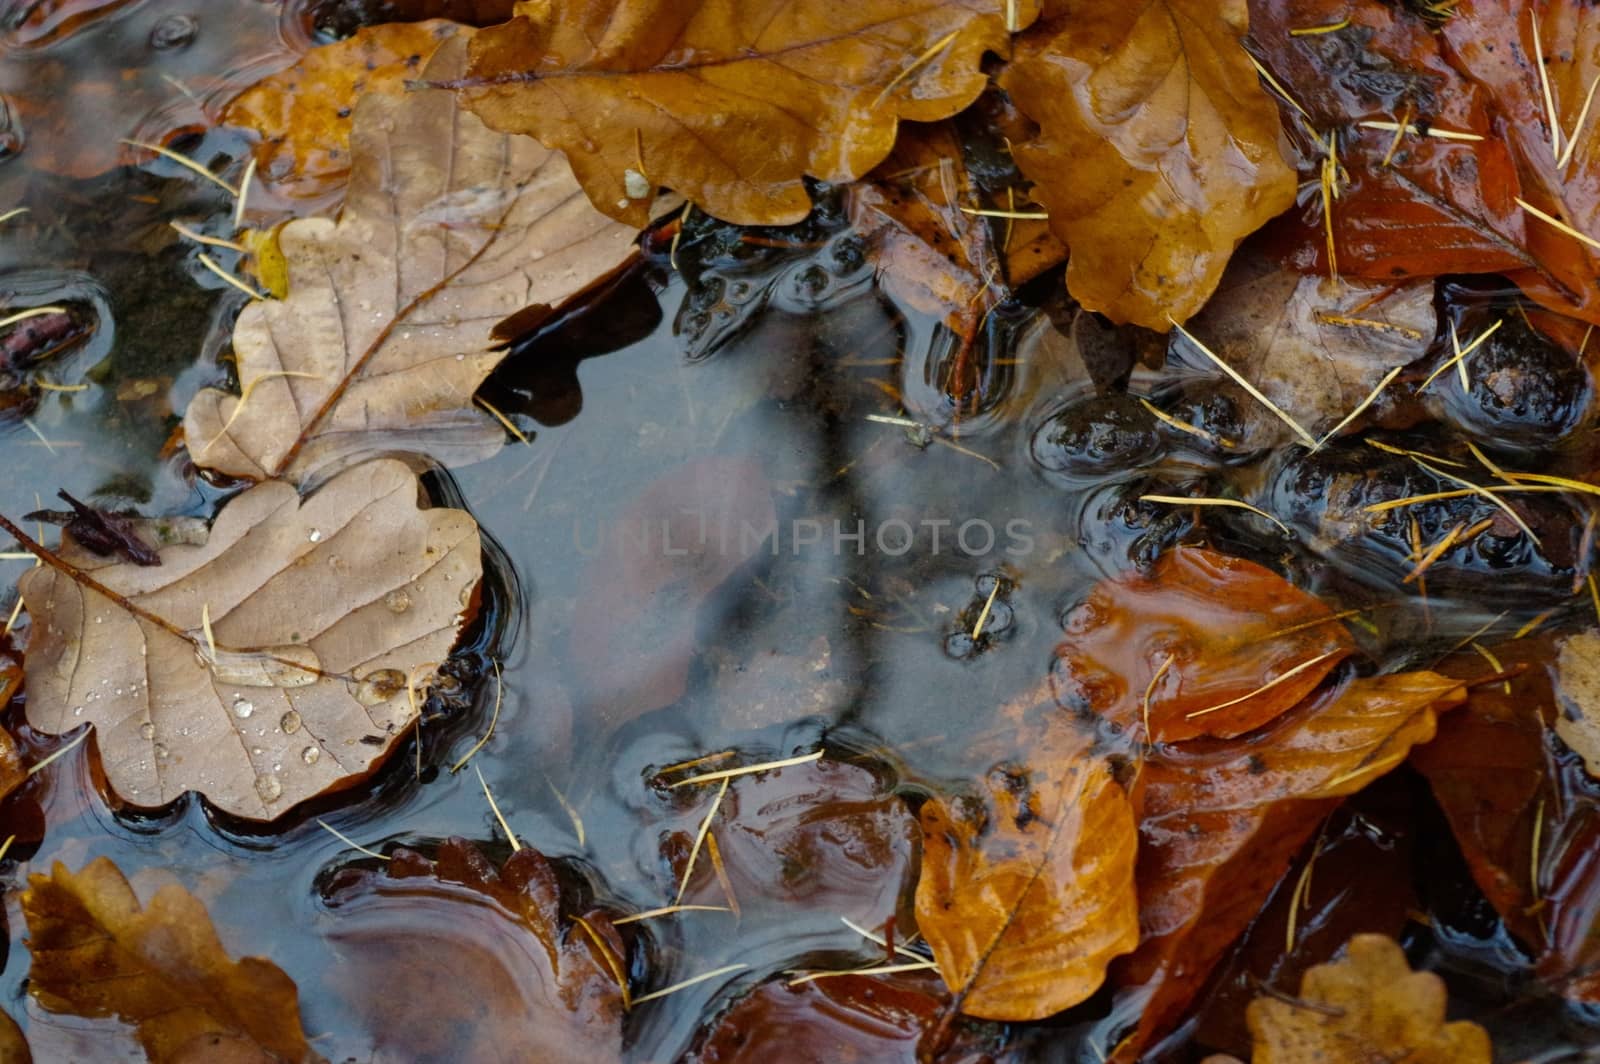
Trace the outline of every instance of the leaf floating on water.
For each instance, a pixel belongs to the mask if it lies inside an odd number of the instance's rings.
[[[202,467],[253,480],[279,476],[303,483],[311,473],[384,451],[423,452],[448,463],[486,458],[503,443],[504,428],[472,403],[473,392],[505,354],[492,348],[491,331],[500,320],[530,305],[557,307],[625,265],[635,254],[633,230],[608,220],[585,204],[564,158],[527,140],[494,134],[472,116],[459,114],[451,92],[423,90],[397,97],[367,94],[355,107],[350,146],[352,176],[338,223],[316,218],[293,221],[277,232],[289,277],[286,299],[254,302],[241,312],[233,336],[242,396],[209,389],[198,393],[185,412],[184,433],[192,458]],[[464,64],[464,32],[442,45],[427,69],[432,77],[451,78]]]
[[[1262,995],[1248,1007],[1248,1019],[1254,1042],[1252,1064],[1366,1064],[1373,1061],[1404,1061],[1408,1064],[1489,1064],[1493,1058],[1488,1033],[1474,1022],[1445,1022],[1447,992],[1442,979],[1430,972],[1412,972],[1399,945],[1384,935],[1362,934],[1350,939],[1344,959],[1311,968],[1304,975],[1298,996],[1290,1001]]]
[[[1048,213],[1051,229],[1070,247],[1066,286],[1079,303],[1118,322],[1130,322],[1163,331],[1193,315],[1213,292],[1238,242],[1293,203],[1297,179],[1280,152],[1279,111],[1260,84],[1242,41],[1249,23],[1245,0],[1159,0],[1148,5],[1071,0],[1056,5],[1049,23],[1036,30],[1025,57],[1010,64],[999,80],[1020,110],[1041,126],[1037,138],[1015,146],[1015,159]]]
[[[518,18],[475,36],[469,75],[459,82],[468,106],[494,128],[528,134],[565,153],[596,208],[638,227],[649,221],[649,197],[632,194],[660,184],[682,194],[715,217],[739,224],[791,224],[805,217],[812,207],[801,178],[842,181],[860,177],[890,154],[900,119],[931,123],[956,113],[975,100],[987,82],[979,64],[985,52],[1004,52],[1010,39],[1001,3],[967,0],[933,4],[907,0],[749,0],[734,7],[698,0],[538,0],[517,4]],[[1038,0],[1016,0],[1013,30],[1037,17]]]
[[[974,804],[931,797],[922,807],[923,865],[916,896],[917,922],[962,1013],[990,1019],[1035,1021],[1089,998],[1105,979],[1107,963],[1138,943],[1138,916],[1134,886],[1136,832],[1132,807],[1106,760],[1091,753],[1092,737],[1059,723],[1031,745],[1028,765],[1000,764],[989,771],[983,795]]]
[[[404,678],[423,665],[444,660],[455,641],[482,570],[477,525],[461,510],[419,508],[420,484],[402,462],[381,459],[347,471],[304,500],[281,480],[262,484],[236,497],[222,510],[204,544],[166,546],[157,569],[94,558],[67,539],[60,556],[116,598],[52,566],[34,568],[19,583],[34,627],[26,662],[29,724],[52,735],[92,722],[107,782],[123,801],[138,807],[158,807],[193,789],[230,814],[257,820],[272,820],[307,798],[356,781],[379,766],[415,717]],[[397,592],[408,607],[394,610]]]
[[[29,992],[41,1006],[52,1012],[88,1017],[115,1017],[135,1027],[140,1044],[153,1064],[211,1059],[294,1061],[316,1061],[302,1028],[295,983],[275,964],[252,956],[234,962],[224,948],[202,903],[178,885],[165,886],[143,907],[118,867],[102,856],[75,874],[56,862],[50,875],[32,874],[20,902],[29,930]],[[215,1056],[219,1043],[234,1049],[234,1056]]]

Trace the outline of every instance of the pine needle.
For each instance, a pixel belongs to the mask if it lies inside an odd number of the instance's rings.
[[[1213,506],[1240,509],[1250,512],[1274,524],[1286,534],[1292,537],[1293,533],[1287,526],[1267,512],[1243,501],[1223,498],[1174,496],[1150,494],[1141,496],[1138,501],[1143,501],[1175,505]]]
[[[65,313],[67,308],[57,305],[49,305],[32,308],[12,314],[0,319],[0,327],[6,327],[28,319],[51,314]]]
[[[1347,28],[1351,23],[1351,18],[1347,16],[1334,23],[1310,27],[1291,29],[1288,32],[1291,37],[1298,37],[1320,35],[1336,32]]]
[[[1579,142],[1581,132],[1587,120],[1597,89],[1600,85],[1600,75],[1597,75],[1591,82],[1573,131],[1557,163],[1558,169],[1565,170],[1573,157],[1576,146]]]
[[[1144,740],[1147,748],[1153,746],[1153,737],[1150,722],[1150,707],[1155,689],[1175,661],[1175,654],[1169,653],[1150,680],[1144,693],[1141,706],[1141,712],[1144,730]]]
[[[1319,324],[1342,327],[1366,329],[1371,331],[1397,335],[1413,341],[1420,341],[1424,339],[1423,335],[1419,330],[1385,321],[1333,313],[1323,310],[1317,310],[1313,316]]]
[[[1595,575],[1592,572],[1587,575],[1586,581],[1590,594],[1591,600],[1596,616],[1597,624],[1600,624],[1600,587],[1597,583]],[[9,623],[7,629],[9,632]]]
[[[1436,464],[1457,468],[1466,468],[1466,463],[1436,456],[1421,452],[1395,446],[1379,440],[1368,438],[1363,441],[1369,446],[1396,455],[1410,457],[1420,457]]]
[[[715,832],[711,831],[706,834],[705,850],[711,862],[714,874],[723,892],[729,908],[737,920],[742,916],[741,908],[724,864]]]
[[[1326,151],[1319,171],[1319,184],[1329,272],[1330,278],[1337,283],[1339,275],[1333,216],[1333,203],[1338,194],[1337,131],[1331,131],[1327,134]]]
[[[1403,366],[1397,366],[1390,370],[1364,400],[1321,438],[1313,448],[1313,453],[1344,429],[1364,412],[1377,398],[1386,387],[1402,372]]]
[[[202,626],[213,664],[218,660],[217,648],[210,616],[208,603],[202,603]]]
[[[848,975],[860,975],[864,976],[881,975],[912,971],[930,970],[938,967],[937,962],[925,959],[914,962],[884,965],[876,965],[871,967],[843,970],[810,972],[799,976],[786,982],[785,986],[792,987],[820,979]]]
[[[197,258],[202,266],[226,283],[255,300],[265,300],[269,297],[228,272],[219,265],[206,253],[200,253]]]
[[[983,628],[991,612],[993,604],[1000,588],[1001,581],[996,577],[990,593],[974,626],[970,637],[975,641],[979,639]]]
[[[1447,551],[1453,546],[1465,527],[1465,522],[1458,522],[1438,541],[1419,557],[1413,569],[1402,579],[1402,584],[1410,583],[1418,579]]]
[[[474,395],[473,400],[494,417],[518,440],[525,445],[531,446],[532,440],[513,422],[502,412],[488,401],[480,396]]]
[[[158,145],[124,138],[120,142],[155,153],[168,159],[226,190],[230,196],[237,197],[240,192],[234,186],[212,172],[190,157]]]
[[[514,853],[520,851],[521,845],[502,813],[489,787],[478,766],[474,765],[474,769],[492,812],[501,828],[508,838]]]
[[[820,749],[809,754],[779,760],[709,773],[677,781],[669,786],[674,789],[680,787],[733,778],[811,762],[819,760],[824,756],[824,751]]]
[[[1471,648],[1481,656],[1491,667],[1497,673],[1502,673],[1506,670],[1499,658],[1490,650],[1474,640],[1470,642]],[[1502,683],[1503,693],[1511,695],[1511,686],[1508,679]]]
[[[15,602],[4,628],[0,635],[8,635],[12,632],[21,613],[23,605],[23,601],[20,594]],[[1600,598],[1597,598],[1597,616],[1600,616]],[[1591,575],[1591,590],[1594,586],[1593,579]]]
[[[29,212],[30,208],[24,207],[17,207],[6,211],[0,214],[0,224],[7,222],[21,215]]]
[[[499,661],[492,661],[496,679],[496,698],[490,721],[486,731],[469,751],[448,770],[452,775],[460,771],[487,743],[493,735],[503,702],[503,678]]]
[[[1489,489],[1448,473],[1419,459],[1412,459],[1420,466],[1434,475],[1451,482],[1455,483],[1487,500],[1507,514],[1536,547],[1542,547],[1542,543],[1534,531],[1510,505]]]
[[[1562,152],[1562,137],[1557,110],[1543,54],[1539,23],[1536,6],[1530,5],[1529,10],[1535,58],[1535,65],[1539,75],[1549,130],[1553,155],[1559,157]]]
[[[243,386],[237,403],[217,435],[210,440],[197,452],[197,456],[204,455],[209,449],[226,436],[234,423],[252,396],[256,386],[267,380],[287,378],[312,379],[322,379],[322,375],[305,371],[278,370],[264,372],[253,378]]]
[[[1283,101],[1287,103],[1303,117],[1309,120],[1310,116],[1308,111],[1277,81],[1271,73],[1254,55],[1247,52],[1247,56],[1259,75],[1274,91]]]
[[[723,761],[736,755],[736,750],[728,749],[711,754],[701,756],[661,768],[656,774],[657,778],[700,765]]]
[[[1191,719],[1209,714],[1242,703],[1279,685],[1329,658],[1342,653],[1342,650],[1332,650],[1302,662],[1248,693],[1228,701],[1186,714],[1186,719]]]
[[[841,921],[846,927],[877,945],[887,950],[889,948],[887,940],[881,935],[858,924],[846,917],[840,916]],[[912,951],[897,943],[894,948],[894,952],[917,961],[927,960],[923,956]]]
[[[90,729],[86,728],[81,734],[70,742],[28,768],[26,775],[31,777],[84,742],[90,733]]]
[[[1320,854],[1324,839],[1323,833],[1319,831],[1313,850],[1299,876],[1290,899],[1286,927],[1285,957],[1293,952],[1298,921],[1298,914],[1302,905],[1309,907],[1309,894],[1313,867]],[[1327,824],[1324,820],[1324,831]]]
[[[1169,323],[1186,339],[1253,397],[1287,425],[1308,447],[1315,449],[1317,441],[1289,415],[1277,406],[1233,368],[1173,319],[1169,317]]]
[[[1541,899],[1541,881],[1540,868],[1542,861],[1542,839],[1545,805],[1545,798],[1541,796],[1536,811],[1531,840],[1530,875],[1531,896],[1535,905],[1539,904]]]
[[[1548,487],[1555,490],[1570,491],[1583,494],[1600,495],[1600,486],[1585,482],[1557,476],[1544,474],[1516,472],[1504,474],[1506,477],[1520,484],[1527,482]]]
[[[389,860],[389,858],[356,842],[318,817],[315,822],[328,832],[348,846],[368,856],[385,861]]]
[[[256,171],[257,159],[252,155],[241,178],[236,198],[235,207],[232,220],[235,230],[242,228],[249,190]]]
[[[1583,233],[1557,218],[1535,207],[1518,197],[1514,197],[1514,201],[1528,213],[1587,245],[1600,250],[1600,240]]]
[[[574,828],[576,838],[580,848],[586,848],[586,834],[584,822],[575,807],[574,808],[561,790],[547,776],[546,780],[562,809],[568,816]]]
[[[5,856],[9,853],[10,846],[14,843],[16,836],[13,834],[7,836],[3,843],[0,843],[0,860],[4,860]]]
[[[582,916],[575,916],[575,921],[586,934],[610,971],[619,989],[624,1011],[629,1011],[636,1002],[631,998],[627,978],[619,959],[614,956],[610,947]]]
[[[1431,126],[1425,131],[1412,124],[1378,120],[1365,120],[1356,124],[1361,127],[1383,131],[1393,132],[1400,135],[1424,135],[1438,139],[1465,142],[1478,142],[1486,139],[1481,135],[1469,132],[1444,129]]]
[[[1550,608],[1536,615],[1519,628],[1512,636],[1512,640],[1522,639],[1538,628],[1556,612],[1556,608]]]
[[[1138,397],[1138,401],[1157,419],[1179,431],[1195,436],[1217,446],[1228,449],[1238,446],[1234,441],[1221,438],[1195,425],[1177,418],[1161,409],[1144,397]]]
[[[685,893],[712,821],[719,809],[730,785],[731,778],[723,777],[717,794],[699,827],[695,837],[680,880],[673,904],[680,904]]]
[[[36,437],[52,455],[58,454],[54,445],[34,423],[28,418],[23,418],[23,425]]]
[[[181,223],[174,221],[169,223],[170,227],[187,239],[206,245],[233,251],[242,254],[249,254],[249,248],[238,242],[206,235],[188,227]]]
[[[960,28],[950,32],[930,46],[907,67],[895,76],[876,97],[871,105],[871,109],[875,109],[903,82],[929,63],[961,33]]]
[[[1380,163],[1380,169],[1387,169],[1391,164],[1392,160],[1404,138],[1412,112],[1411,104],[1407,103],[1391,139],[1388,147]]]
[[[633,1003],[636,1005],[668,996],[708,980],[733,972],[749,968],[747,963],[734,963],[671,985],[667,987],[633,999]]]
[[[687,912],[731,912],[732,910],[725,906],[693,904],[675,904],[645,911],[614,919],[610,922],[616,927],[631,923]]]
[[[1039,211],[1022,211],[1002,209],[983,209],[962,206],[958,208],[962,213],[974,216],[998,218],[1016,220],[1047,220],[1049,216],[1047,212]]]

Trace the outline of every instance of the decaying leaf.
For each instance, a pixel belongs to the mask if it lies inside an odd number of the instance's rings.
[[[1035,1021],[1085,1000],[1103,983],[1109,961],[1138,944],[1138,917],[1134,886],[1136,834],[1133,810],[1108,761],[1092,752],[1093,737],[1059,721],[1031,743],[1028,764],[1001,764],[989,771],[983,795],[974,803],[931,798],[922,806],[923,862],[916,897],[917,922],[961,1011],[980,1018]]]
[[[419,508],[420,482],[402,462],[381,459],[347,471],[304,500],[282,480],[262,484],[236,497],[222,510],[204,544],[164,546],[158,568],[97,558],[66,540],[59,555],[64,568],[41,566],[25,574],[19,585],[34,628],[25,662],[30,725],[54,735],[91,722],[108,784],[129,805],[156,808],[194,789],[231,815],[272,820],[306,798],[357,780],[380,764],[414,717],[406,678],[443,661],[453,646],[482,570],[477,526],[465,511]]]
[[[1356,647],[1347,630],[1326,605],[1260,565],[1202,548],[1180,546],[1162,555],[1147,573],[1134,571],[1101,582],[1069,617],[1051,678],[1057,701],[1069,709],[1087,709],[1154,742],[1179,741],[1205,735],[1233,737],[1262,726],[1301,701]]]
[[[27,780],[28,774],[15,740],[8,730],[0,728],[0,801],[7,797]],[[3,708],[20,679],[20,670],[13,672],[0,664],[0,708]]]
[[[153,1064],[208,1059],[206,1050],[220,1040],[236,1048],[236,1055],[220,1059],[293,1062],[317,1060],[302,1029],[296,986],[275,964],[255,957],[231,960],[201,902],[178,885],[163,886],[143,907],[118,867],[102,856],[74,874],[57,862],[50,875],[33,874],[21,899],[32,960],[27,983],[34,999],[48,1011],[88,1017],[115,1017],[136,1027],[139,1042]]]
[[[1390,371],[1420,358],[1431,347],[1438,325],[1432,280],[1386,284],[1301,276],[1244,253],[1226,271],[1214,297],[1188,326],[1189,331],[1311,434],[1320,438],[1359,408]],[[1238,405],[1254,418],[1248,441],[1262,446],[1291,439],[1290,427],[1238,388]],[[1190,351],[1184,356],[1191,365],[1213,374],[1221,373],[1204,355]],[[1387,402],[1380,396],[1371,410],[1382,410]]]
[[[1554,725],[1555,731],[1567,745],[1581,756],[1590,775],[1600,780],[1600,631],[1590,630],[1571,636],[1561,644],[1557,665],[1559,690],[1567,702],[1567,710],[1557,715]]]
[[[388,22],[359,29],[352,37],[310,50],[293,66],[256,83],[229,103],[221,118],[227,123],[254,131],[261,138],[254,148],[258,176],[283,194],[302,197],[319,195],[340,187],[350,170],[349,143],[353,102],[369,94],[397,95],[403,91],[406,79],[417,77],[441,41],[459,29],[451,22],[434,20],[425,22]]]
[[[16,1021],[7,1013],[0,1011],[0,1064],[32,1064],[33,1057],[26,1039]]]
[[[186,409],[184,432],[195,463],[236,477],[306,479],[311,473],[390,449],[426,453],[444,462],[483,458],[500,447],[505,431],[489,414],[472,406],[473,391],[503,356],[489,339],[492,326],[525,306],[557,306],[624,265],[634,255],[634,232],[595,213],[583,199],[563,158],[537,144],[492,133],[470,115],[459,114],[451,92],[425,89],[399,97],[368,95],[357,103],[351,134],[351,178],[340,220],[304,219],[287,224],[277,236],[290,270],[287,299],[252,303],[240,315],[232,338],[243,395],[203,390]],[[465,61],[465,30],[442,46],[428,67],[429,77],[448,78],[459,72]]]
[[[1308,699],[1252,739],[1200,739],[1159,747],[1145,762],[1140,779],[1142,806],[1137,876],[1141,938],[1138,949],[1113,969],[1117,983],[1147,989],[1138,1028],[1125,1045],[1131,1055],[1172,1027],[1232,941],[1250,924],[1298,851],[1339,798],[1359,790],[1403,761],[1412,747],[1433,737],[1437,712],[1459,703],[1465,695],[1459,682],[1427,671],[1354,680]]]
[[[1234,249],[1243,238],[1294,203],[1296,179],[1280,150],[1278,109],[1261,87],[1241,40],[1249,26],[1245,0],[1159,0],[1145,5],[1063,0],[1032,36],[1045,42],[1009,66],[999,81],[1022,111],[1041,126],[1038,138],[1015,146],[1016,162],[1035,186],[1034,198],[1048,210],[1052,230],[1071,248],[1066,285],[1082,304],[1111,318],[1164,331],[1194,314],[1213,292]]]
[[[1479,1025],[1464,1021],[1445,1023],[1446,991],[1443,981],[1431,972],[1412,972],[1399,945],[1383,935],[1363,934],[1350,939],[1345,959],[1312,968],[1304,975],[1297,1001],[1262,996],[1249,1006],[1248,1017],[1254,1041],[1252,1064],[1361,1064],[1381,1060],[1403,1060],[1410,1064],[1489,1064],[1493,1058],[1488,1034]]]
[[[1511,931],[1536,957],[1536,972],[1566,997],[1600,1002],[1600,940],[1593,915],[1600,900],[1600,871],[1592,857],[1600,843],[1600,804],[1581,759],[1566,751],[1553,730],[1573,702],[1573,690],[1558,691],[1570,679],[1551,637],[1534,637],[1500,644],[1490,651],[1506,670],[1524,670],[1506,682],[1473,685],[1467,705],[1442,721],[1437,739],[1413,752],[1411,760],[1428,781],[1480,889]],[[1494,670],[1478,654],[1463,652],[1442,665],[1449,672],[1472,678]]]
[[[518,18],[475,37],[469,74],[458,82],[469,107],[494,128],[529,134],[566,154],[595,207],[637,227],[646,223],[654,185],[670,187],[720,219],[740,224],[786,224],[800,221],[812,207],[801,178],[841,181],[860,177],[890,154],[899,120],[938,121],[966,108],[985,87],[981,55],[1007,49],[1009,35],[1004,8],[1014,11],[1013,32],[1037,17],[1038,0],[1002,5],[982,0],[929,4],[905,0],[865,0],[843,5],[826,0],[760,0],[736,6],[695,0],[534,0],[517,4]]]
[[[498,869],[470,842],[454,837],[440,845],[432,861],[406,848],[394,851],[385,870],[344,873],[328,901],[337,915],[328,934],[342,962],[327,975],[331,988],[366,1022],[376,1060],[456,1060],[501,1064],[528,1061],[581,1061],[597,1064],[621,1060],[623,997],[600,947],[578,923],[562,920],[560,886],[554,869],[541,853],[523,846]],[[592,912],[582,916],[620,971],[627,972],[621,940],[602,913]]]

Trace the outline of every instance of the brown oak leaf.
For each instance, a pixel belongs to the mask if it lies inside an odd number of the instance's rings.
[[[1403,1060],[1410,1064],[1489,1064],[1493,1058],[1488,1034],[1478,1024],[1462,1021],[1445,1023],[1446,990],[1442,979],[1430,972],[1412,972],[1399,945],[1385,935],[1361,934],[1350,939],[1345,958],[1306,971],[1296,1001],[1261,996],[1248,1007],[1248,1019],[1254,1042],[1251,1064],[1362,1064],[1382,1060]]]
[[[1137,838],[1133,810],[1108,761],[1094,753],[1092,736],[1058,721],[1029,743],[1028,763],[1003,762],[989,771],[982,796],[971,802],[931,798],[922,806],[923,860],[916,896],[917,921],[959,1009],[969,1015],[1000,1020],[1038,1020],[1089,998],[1104,981],[1110,960],[1133,949],[1139,938],[1134,872]]]
[[[801,178],[843,181],[860,177],[890,154],[899,120],[938,121],[966,108],[986,86],[981,56],[1007,49],[1010,33],[1037,16],[1038,0],[1003,5],[981,0],[929,4],[910,0],[753,0],[733,6],[709,0],[530,0],[517,4],[517,19],[475,37],[469,75],[455,82],[470,108],[493,128],[529,134],[566,154],[595,207],[637,227],[647,223],[653,185],[670,187],[718,218],[738,224],[789,224],[803,219],[812,207]],[[1009,31],[1003,6],[1015,12]]]
[[[502,446],[504,428],[472,403],[472,393],[503,356],[489,336],[496,323],[530,305],[558,306],[625,265],[635,255],[634,232],[599,215],[584,201],[563,158],[529,141],[496,135],[471,116],[460,114],[450,92],[423,90],[397,97],[369,94],[357,103],[351,134],[351,178],[339,222],[314,217],[288,223],[277,236],[290,274],[287,299],[252,302],[240,315],[232,337],[242,395],[204,389],[185,413],[184,432],[195,463],[230,475],[255,479],[279,476],[303,482],[311,473],[395,449],[455,462],[484,458]],[[451,77],[464,67],[465,30],[441,47],[427,69],[433,77]]]
[[[415,716],[406,681],[416,669],[442,661],[454,644],[482,572],[477,524],[462,510],[419,508],[419,480],[403,463],[386,458],[348,470],[303,500],[282,480],[265,483],[240,494],[224,507],[203,543],[164,546],[157,568],[93,556],[66,539],[54,564],[33,568],[19,582],[33,628],[25,661],[29,725],[52,735],[92,722],[107,783],[125,802],[138,807],[159,807],[194,789],[231,815],[270,821],[309,797],[359,781],[381,764]]]
[[[1159,0],[1145,5],[1063,0],[1032,36],[1043,42],[1005,70],[999,83],[1041,130],[1036,139],[1015,146],[1015,158],[1049,215],[1051,228],[1069,247],[1067,288],[1080,303],[1113,319],[1163,331],[1193,315],[1213,292],[1238,242],[1293,204],[1297,178],[1281,152],[1278,110],[1263,90],[1241,42],[1249,27],[1245,0]]]
[[[140,1043],[153,1064],[211,1059],[292,1062],[317,1060],[302,1029],[296,984],[273,963],[254,957],[231,960],[201,902],[177,884],[163,887],[143,907],[125,877],[112,862],[102,856],[75,874],[56,862],[50,875],[32,874],[20,903],[28,925],[31,962],[27,985],[34,999],[48,1011],[87,1017],[115,1017],[134,1026]],[[228,1045],[235,1055],[219,1056],[215,1046]]]

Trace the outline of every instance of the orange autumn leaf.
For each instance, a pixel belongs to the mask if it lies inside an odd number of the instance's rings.
[[[1233,251],[1242,239],[1293,204],[1297,179],[1281,153],[1278,108],[1266,94],[1240,41],[1249,28],[1245,0],[1162,0],[1142,5],[1066,0],[1032,36],[1056,35],[1007,68],[1000,81],[1022,112],[1039,123],[1039,136],[1015,147],[1015,158],[1050,217],[1051,228],[1070,247],[1067,288],[1084,306],[1114,319],[1164,331],[1195,313],[1214,290]]]
[[[475,36],[469,75],[450,84],[492,129],[534,135],[549,147],[564,151],[594,206],[631,225],[646,224],[655,184],[679,191],[715,217],[739,224],[796,223],[811,210],[802,177],[841,182],[861,176],[890,154],[899,120],[938,121],[969,106],[986,84],[980,58],[1008,46],[1005,5],[983,0],[930,4],[908,0],[758,0],[737,4],[707,0],[533,0],[517,4],[517,18]],[[1037,0],[1017,0],[1013,30],[1027,25],[1037,15]]]
[[[1434,736],[1436,712],[1459,703],[1465,695],[1459,682],[1427,671],[1358,679],[1305,701],[1253,741],[1200,739],[1161,748],[1145,762],[1135,794],[1141,801],[1138,883],[1141,942],[1137,950],[1115,967],[1119,984],[1145,988],[1140,1024],[1126,1047],[1132,1053],[1174,1025],[1229,945],[1249,925],[1299,849],[1339,798],[1361,789],[1402,762],[1412,747]]]
[[[1272,721],[1311,692],[1356,645],[1328,606],[1260,565],[1203,548],[1179,547],[1161,556],[1147,573],[1131,572],[1101,582],[1069,617],[1052,676],[1057,699],[1063,706],[1092,710],[1119,726],[1143,731],[1148,718],[1151,742],[1174,742],[1207,735],[1232,738]]]
[[[252,956],[234,962],[224,948],[202,903],[178,885],[163,886],[143,907],[125,877],[110,860],[101,857],[74,874],[58,861],[49,876],[33,873],[20,902],[29,930],[29,992],[46,1011],[88,1017],[115,1017],[135,1027],[139,1041],[152,1063],[207,1059],[207,1052],[223,1043],[239,1055],[227,1059],[316,1061],[302,1028],[295,983],[275,964]]]
[[[1251,1064],[1366,1064],[1373,1061],[1404,1061],[1408,1064],[1491,1064],[1490,1038],[1483,1028],[1467,1021],[1445,1023],[1446,991],[1443,981],[1431,972],[1412,972],[1399,945],[1384,935],[1360,934],[1350,940],[1345,958],[1307,970],[1295,1001],[1262,995],[1249,1006],[1248,1019],[1254,1043]]]
[[[1133,948],[1139,935],[1133,876],[1137,838],[1132,809],[1107,760],[1094,754],[1090,736],[1058,722],[1030,745],[1030,765],[1004,763],[989,770],[982,797],[972,804],[931,798],[922,807],[923,863],[916,894],[916,920],[961,1011],[982,1018],[1020,1021],[1041,1019],[1088,999],[1103,982],[1109,961]]]
[[[293,66],[259,82],[234,99],[223,113],[223,122],[255,131],[261,138],[254,148],[258,176],[281,192],[296,197],[310,197],[336,190],[347,178],[351,164],[349,144],[354,102],[365,94],[400,95],[406,79],[416,77],[441,40],[456,33],[457,25],[443,20],[416,23],[393,22],[359,29],[352,37],[311,50]]]

